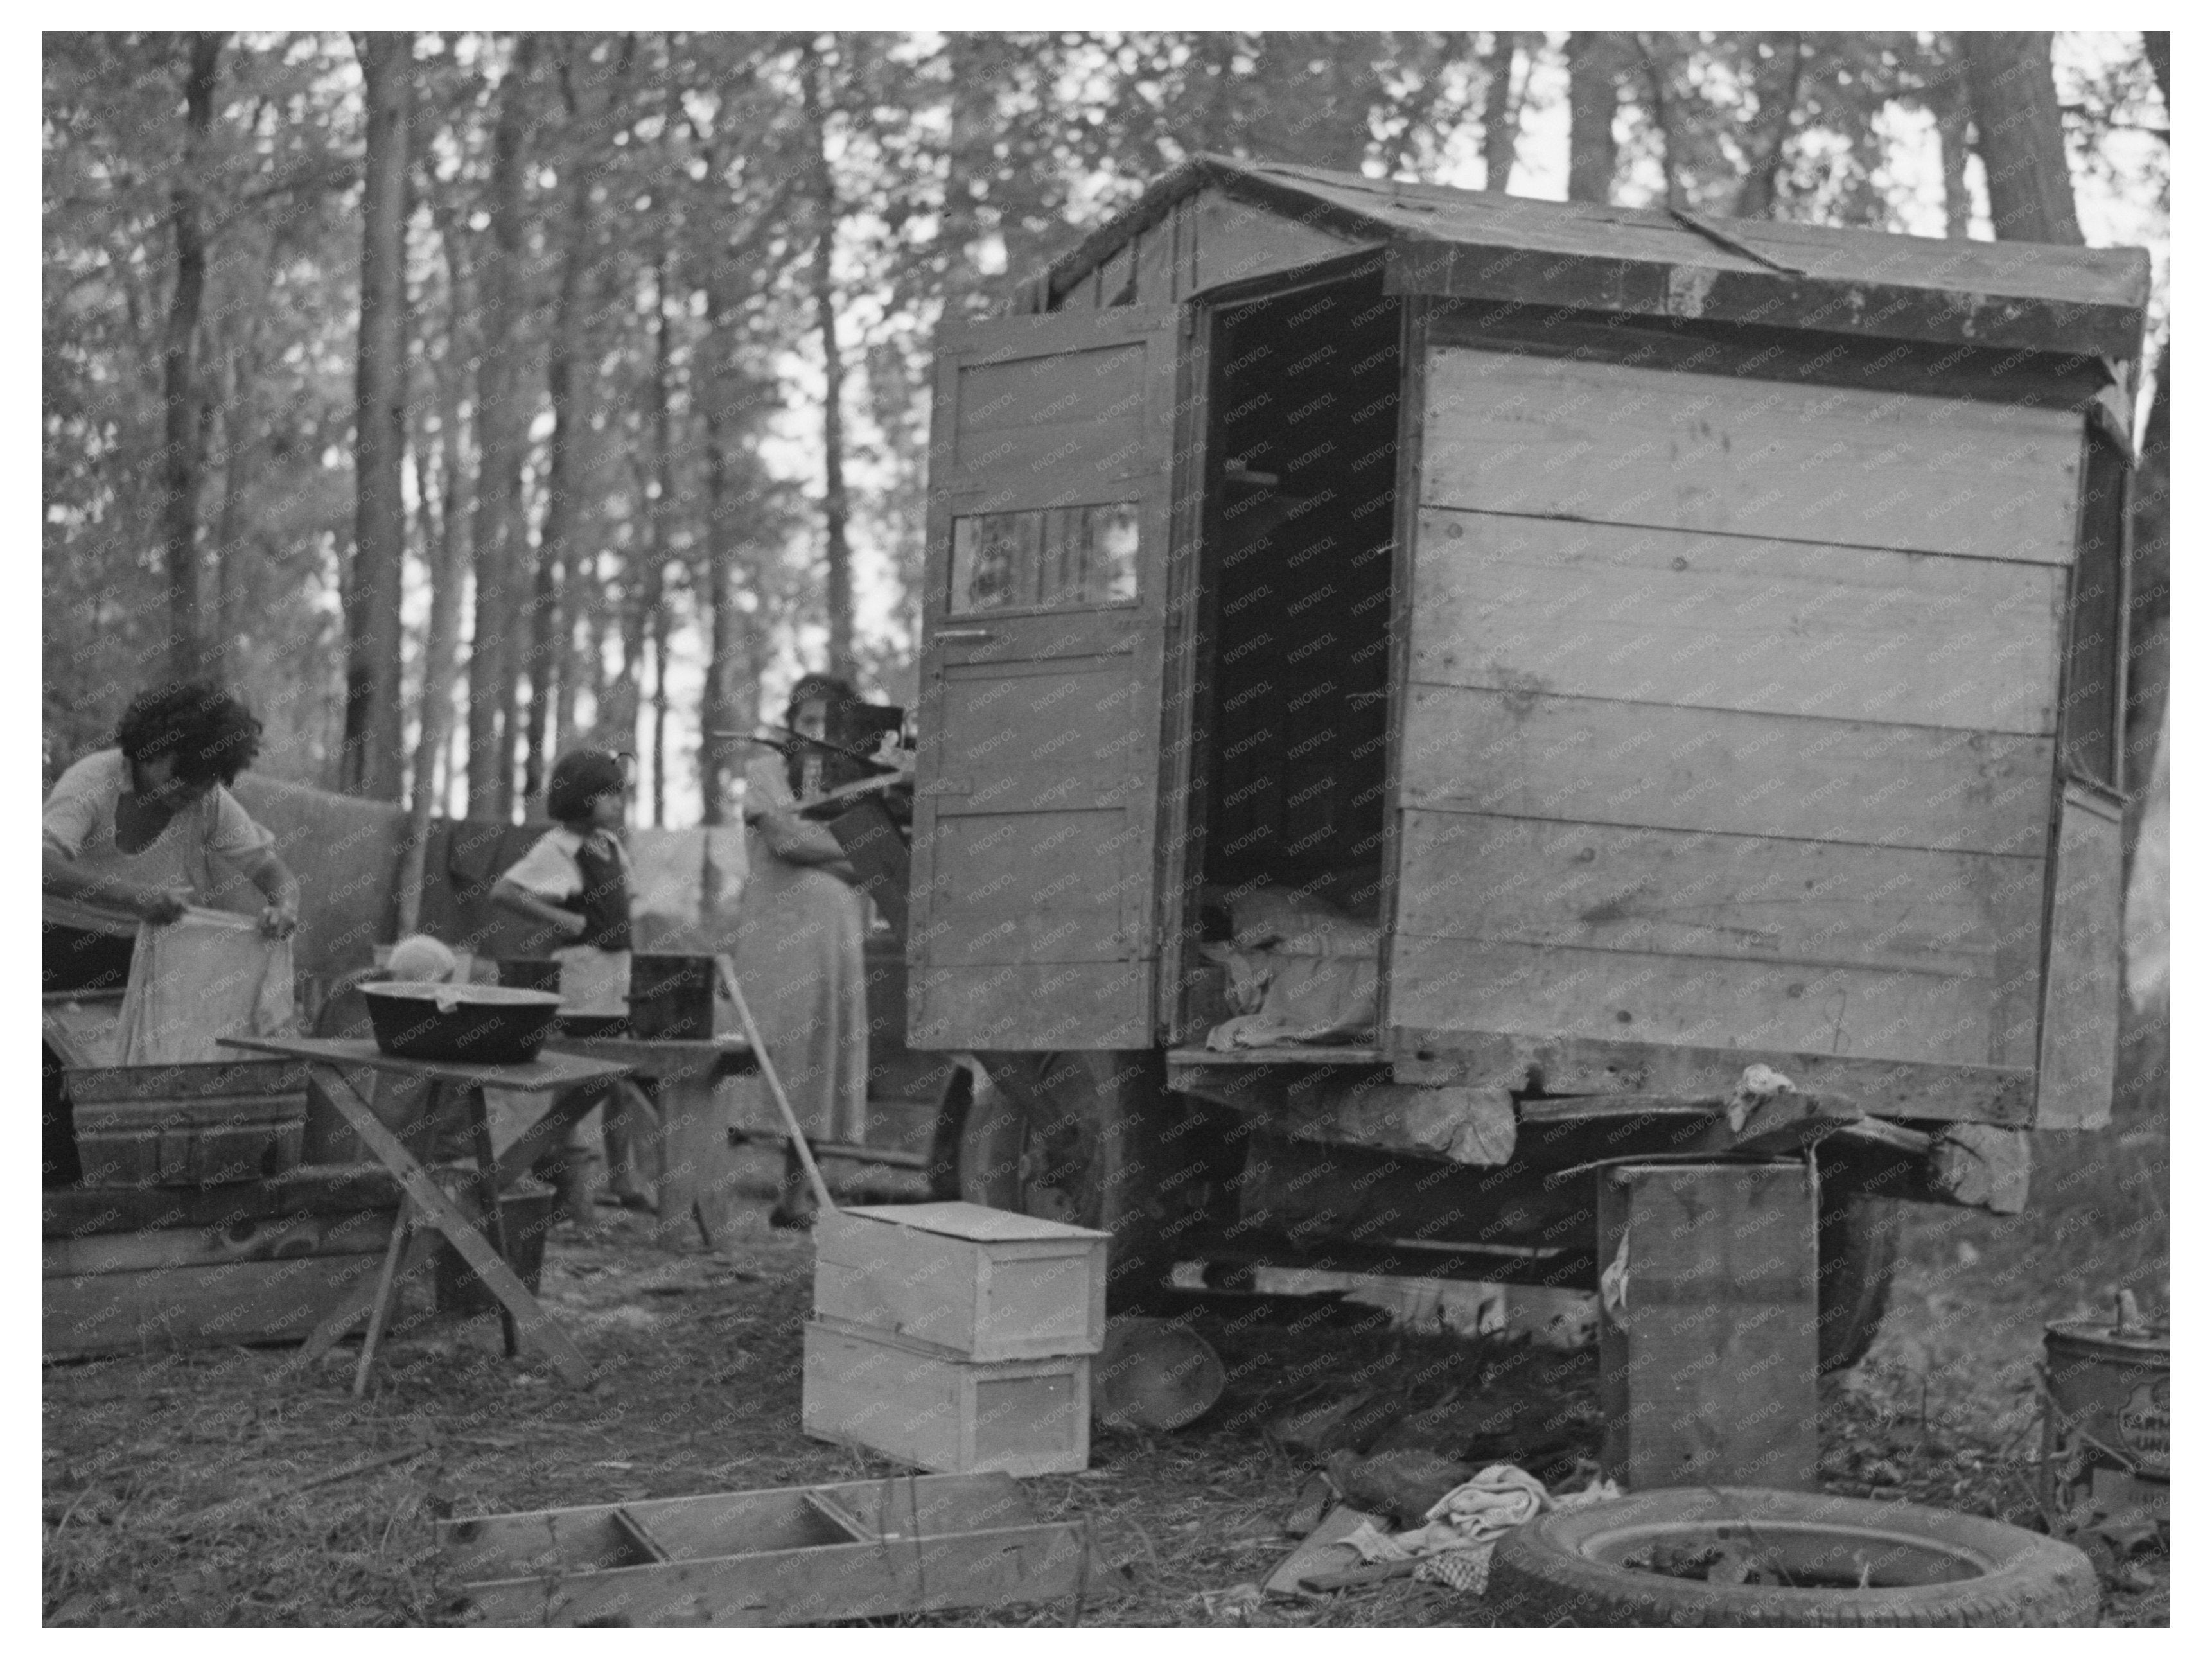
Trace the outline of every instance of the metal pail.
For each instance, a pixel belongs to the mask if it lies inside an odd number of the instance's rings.
[[[2137,1320],[2129,1297],[2117,1322],[2059,1322],[2045,1328],[2046,1411],[2043,1478],[2045,1504],[2062,1515],[2087,1506],[2110,1513],[2138,1509],[2163,1517],[2170,1453],[2170,1378],[2167,1330]]]

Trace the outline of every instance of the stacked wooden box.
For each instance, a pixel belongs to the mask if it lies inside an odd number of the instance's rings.
[[[1035,1474],[1079,1471],[1089,1464],[1090,1358],[1103,1344],[1108,1234],[965,1203],[933,1203],[849,1207],[817,1218],[815,1314],[805,1332],[802,1425],[810,1437],[863,1447],[937,1473]]]

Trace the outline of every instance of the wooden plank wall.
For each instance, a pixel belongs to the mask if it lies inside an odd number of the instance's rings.
[[[2079,484],[2081,416],[2054,411],[1439,346],[1429,353],[1401,766],[1400,887],[1388,994],[1391,1024],[2019,1068],[2036,1062],[2041,924],[2063,629]]]
[[[1355,243],[1213,189],[1187,195],[1053,300],[1052,310],[1177,303],[1199,289],[1304,267],[1370,244]]]

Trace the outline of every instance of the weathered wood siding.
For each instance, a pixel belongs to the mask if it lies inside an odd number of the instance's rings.
[[[1439,346],[1428,352],[1398,777],[1399,879],[1388,988],[1389,1024],[1420,1031],[1486,1031],[1977,1066],[2028,1067],[2036,1062],[2051,778],[2081,448],[2078,414]]]
[[[1355,242],[1273,210],[1236,200],[1217,188],[1183,197],[1051,300],[1054,311],[1176,303],[1197,291],[1312,264],[1382,241]]]
[[[2035,1115],[2038,1128],[2096,1128],[2108,1122],[2118,1057],[2121,950],[2122,817],[2118,799],[2092,786],[2069,781],[2061,804]]]

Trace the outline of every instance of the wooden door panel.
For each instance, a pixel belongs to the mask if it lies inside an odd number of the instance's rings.
[[[1154,880],[1176,328],[1172,307],[1122,308],[1005,319],[949,334],[939,354],[926,582],[908,984],[913,1046],[1000,1049],[1133,1048],[1147,1041],[1156,965]]]

